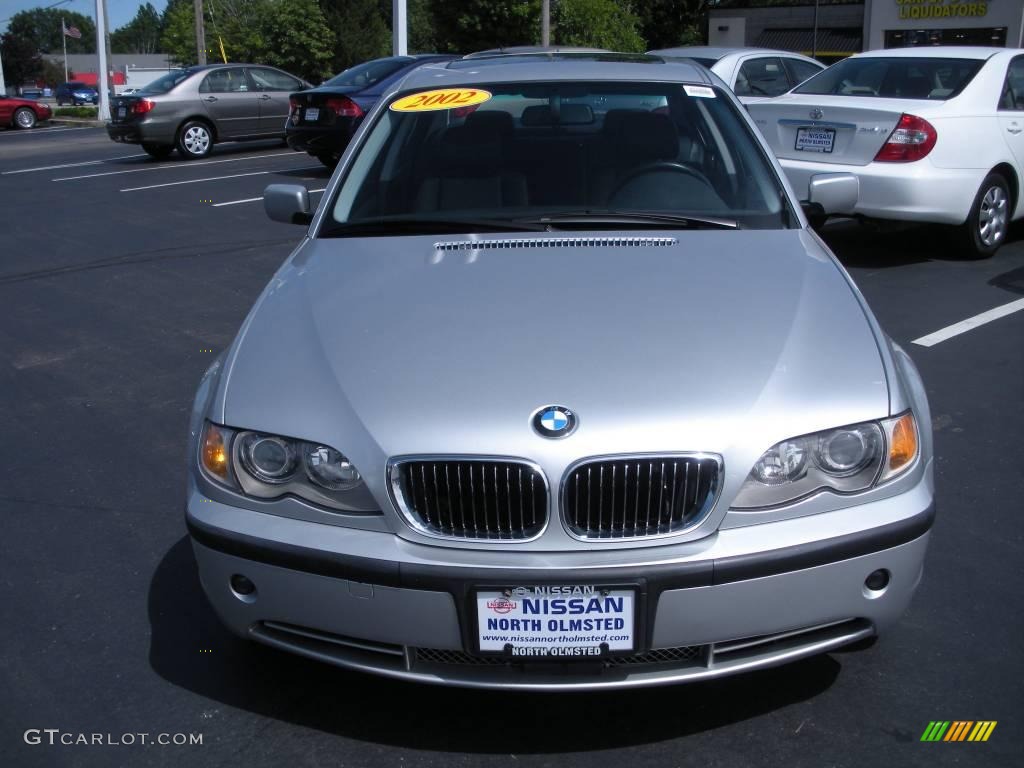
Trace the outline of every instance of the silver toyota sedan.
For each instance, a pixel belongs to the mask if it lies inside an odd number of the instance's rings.
[[[214,64],[173,70],[133,93],[115,97],[111,103],[111,119],[106,125],[108,136],[115,142],[139,144],[146,153],[157,159],[167,158],[176,149],[180,157],[187,160],[207,157],[217,142],[284,138],[290,107],[289,94],[294,91],[312,87],[309,83],[273,67],[248,64]]]
[[[906,609],[919,582],[934,514],[930,415],[922,382],[909,356],[886,336],[848,275],[805,218],[849,203],[857,181],[848,175],[817,176],[802,206],[742,106],[721,80],[693,62],[589,54],[544,54],[439,63],[415,70],[378,103],[353,139],[315,213],[303,186],[271,186],[264,199],[270,217],[310,227],[253,307],[236,338],[202,378],[192,415],[186,517],[204,590],[223,623],[243,637],[340,666],[413,681],[502,689],[600,689],[699,680],[771,666],[863,641],[891,628]]]

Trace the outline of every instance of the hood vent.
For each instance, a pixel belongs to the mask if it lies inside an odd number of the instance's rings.
[[[471,241],[448,241],[435,243],[435,249],[439,251],[467,251],[542,248],[653,247],[665,247],[677,244],[677,239],[670,237],[555,237],[551,238],[517,238]]]

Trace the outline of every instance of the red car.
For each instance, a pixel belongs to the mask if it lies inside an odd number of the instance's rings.
[[[53,115],[49,106],[41,102],[23,98],[0,96],[0,126],[10,126],[21,129],[33,128],[40,121],[47,120]]]

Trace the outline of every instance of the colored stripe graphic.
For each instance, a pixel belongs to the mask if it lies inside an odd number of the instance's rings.
[[[940,741],[950,725],[949,721],[931,721],[922,736],[920,741]]]
[[[969,727],[974,723],[971,721],[954,721],[943,741],[961,741],[966,737]]]
[[[961,742],[966,741],[979,742],[988,741],[998,721],[930,721],[920,739],[923,742]]]
[[[974,729],[968,738],[969,741],[987,741],[998,721],[978,721]]]

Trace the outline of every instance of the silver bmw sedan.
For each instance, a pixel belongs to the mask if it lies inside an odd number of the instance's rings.
[[[884,334],[848,274],[807,224],[807,217],[844,209],[857,194],[856,178],[826,173],[795,195],[745,111],[723,82],[695,63],[571,52],[438,63],[414,70],[366,117],[314,213],[303,186],[271,186],[264,199],[271,218],[308,226],[307,233],[259,298],[234,341],[202,378],[192,416],[186,517],[203,586],[220,619],[239,636],[344,667],[413,681],[502,689],[592,689],[641,686],[711,678],[775,665],[862,641],[893,628],[919,583],[934,512],[930,418],[924,387],[910,357]]]

